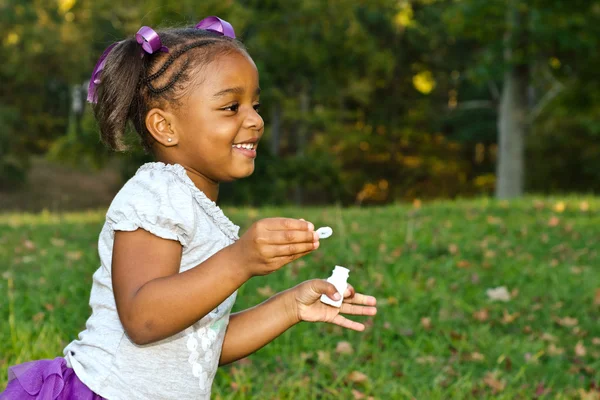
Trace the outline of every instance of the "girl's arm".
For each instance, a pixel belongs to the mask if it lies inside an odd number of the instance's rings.
[[[364,325],[345,318],[340,314],[363,315],[376,315],[376,301],[374,297],[356,293],[350,284],[344,295],[345,299],[340,309],[320,303],[321,294],[325,294],[334,299],[337,292],[333,285],[323,280],[309,280],[293,288],[278,294],[257,306],[241,312],[231,315],[224,342],[220,359],[220,365],[231,363],[256,351],[272,341],[287,329],[301,321],[320,322],[330,322],[351,329],[359,331],[364,330]]]
[[[134,343],[142,345],[160,340],[182,331],[199,320],[221,303],[252,276],[269,273],[317,248],[318,244],[312,225],[304,221],[278,218],[257,221],[235,244],[223,249],[197,266],[183,273],[179,273],[182,249],[180,242],[160,238],[142,229],[131,232],[117,231],[114,239],[112,266],[112,282],[119,317],[127,334]]]

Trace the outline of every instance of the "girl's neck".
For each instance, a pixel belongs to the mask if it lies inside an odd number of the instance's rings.
[[[204,193],[208,198],[216,203],[218,198],[219,188],[219,183],[211,180],[205,176],[185,166],[183,166],[188,176],[192,181],[196,187]]]

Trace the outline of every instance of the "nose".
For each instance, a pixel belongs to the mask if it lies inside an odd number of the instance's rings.
[[[262,131],[264,127],[264,121],[259,113],[253,108],[249,111],[249,112],[244,122],[244,126],[246,129],[250,129],[262,132]]]

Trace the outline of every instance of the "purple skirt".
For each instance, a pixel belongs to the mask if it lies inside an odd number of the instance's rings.
[[[93,392],[84,384],[78,378],[73,369],[68,367],[65,359],[60,356],[52,360],[51,359],[33,361],[14,366],[9,368],[8,377],[8,384],[4,392],[0,393],[0,400],[34,400],[103,400],[103,398]]]

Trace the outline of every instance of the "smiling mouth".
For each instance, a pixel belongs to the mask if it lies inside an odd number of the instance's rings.
[[[256,143],[244,143],[242,144],[233,144],[232,147],[234,148],[238,148],[243,149],[252,150],[256,148]]]

